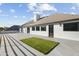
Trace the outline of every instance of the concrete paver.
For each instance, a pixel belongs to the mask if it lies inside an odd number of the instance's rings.
[[[79,41],[72,40],[59,38],[51,38],[37,35],[25,34],[24,34],[27,38],[30,37],[34,37],[33,36],[41,38],[48,40],[60,42],[60,44],[48,54],[46,55],[49,56],[79,56]],[[21,36],[23,35],[23,33],[15,33],[17,34],[13,35],[12,36],[17,38]],[[16,37],[16,35],[17,35],[17,36]],[[21,39],[21,38],[20,37],[20,39]],[[22,34],[22,35],[21,35],[21,34]],[[28,36],[28,37],[27,37],[27,36]]]
[[[17,41],[17,38],[15,38],[8,34],[3,34],[2,37],[1,41],[2,40],[1,42],[0,53],[1,56],[6,56],[7,53],[7,56],[32,56],[43,55],[45,55],[40,52],[25,44],[20,41],[19,38]],[[6,48],[5,46],[6,43]],[[5,39],[5,43],[4,41]]]
[[[10,56],[15,56],[10,46],[6,37],[4,36],[6,42],[8,54]]]
[[[5,52],[4,38],[5,38],[7,49],[9,55],[13,56],[13,55],[15,55],[12,49],[11,46],[12,46],[17,55],[19,56],[24,56],[24,54],[22,52],[23,51],[25,54],[29,56],[36,56],[37,55],[37,56],[79,56],[79,41],[69,40],[68,39],[61,39],[61,38],[49,38],[50,37],[38,36],[38,35],[30,35],[31,34],[17,33],[16,34],[14,33],[14,34],[5,34],[5,35],[3,34],[0,35],[0,37],[2,37],[1,41],[0,54],[1,56],[5,56],[7,54]],[[22,38],[29,38],[29,37],[33,37],[33,36],[40,37],[40,38],[46,39],[46,40],[57,41],[57,42],[60,42],[60,44],[54,49],[49,54],[45,55],[44,54],[34,49],[35,49],[23,43],[23,42],[20,41]],[[10,45],[7,40],[9,40],[11,44],[11,46]],[[17,46],[19,47],[18,49]],[[20,49],[22,50],[21,52]],[[11,51],[12,53],[10,53]],[[7,36],[5,37],[5,36]],[[6,37],[8,37],[6,38]],[[13,43],[13,42],[15,42]],[[16,43],[14,44],[14,43]],[[15,44],[17,44],[15,45]],[[16,45],[18,45],[16,46]],[[19,49],[19,48],[21,48]],[[4,38],[3,38],[4,37]]]
[[[3,35],[1,41],[0,53],[1,56],[6,56],[4,44]]]

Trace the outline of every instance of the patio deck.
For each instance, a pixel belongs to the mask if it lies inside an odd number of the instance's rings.
[[[69,40],[66,39],[52,38],[42,36],[34,35],[27,34],[29,35],[22,33],[15,33],[11,34],[0,34],[1,40],[0,54],[2,56],[79,56],[79,41]],[[48,40],[60,42],[60,44],[53,50],[48,54],[46,55],[43,54],[29,46],[21,42],[20,39],[28,37],[26,38],[34,36],[46,39]]]
[[[43,54],[34,49],[27,45],[26,45],[20,41],[8,34],[1,34],[1,41],[0,52],[0,56],[32,56],[43,55]]]
[[[79,41],[66,39],[57,38],[53,38],[41,36],[37,35],[33,35],[21,33],[18,33],[18,35],[16,34],[12,35],[13,37],[18,38],[20,39],[24,37],[24,35],[26,37],[30,37],[34,36],[38,37],[49,40],[54,41],[60,42],[60,44],[53,50],[48,54],[45,56],[79,56]],[[23,36],[23,37],[22,37],[22,36]]]

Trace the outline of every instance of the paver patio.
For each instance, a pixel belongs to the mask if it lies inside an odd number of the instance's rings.
[[[18,33],[18,35],[16,34],[13,35],[11,34],[13,37],[18,38],[19,36],[19,39],[22,38],[22,34],[24,38],[24,36],[29,37],[35,36],[38,37],[49,40],[60,42],[60,44],[53,50],[48,54],[46,55],[49,56],[79,56],[79,41],[72,40],[66,39],[52,38],[41,36],[37,35],[33,35],[21,33]],[[20,38],[20,36],[21,36],[21,37]]]
[[[46,37],[34,35],[27,34],[29,35],[22,33],[17,33],[15,34],[0,34],[1,40],[0,54],[2,56],[7,56],[5,55],[12,56],[43,56],[45,55],[36,50],[25,44],[20,41],[20,39],[27,37],[27,38],[30,37],[34,36],[42,38],[49,40],[51,40],[56,41],[61,43],[53,50],[48,54],[45,56],[79,56],[79,41],[69,40],[65,39],[53,38]]]
[[[8,34],[2,34],[1,37],[1,41],[0,54],[2,56],[32,56],[43,55],[43,54],[34,49],[27,45],[26,45],[20,41],[13,37]]]

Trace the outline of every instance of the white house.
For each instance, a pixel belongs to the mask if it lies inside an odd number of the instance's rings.
[[[27,33],[32,34],[44,36],[56,38],[61,38],[73,40],[78,40],[79,42],[79,15],[65,14],[55,14],[53,15],[52,15],[44,17],[40,17],[40,15],[35,15],[34,20],[33,20],[22,25],[22,32],[26,33],[29,34]]]

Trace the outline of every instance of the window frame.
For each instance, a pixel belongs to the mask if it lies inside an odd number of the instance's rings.
[[[46,26],[41,26],[41,31],[46,31]],[[45,28],[45,29],[44,30],[44,28]]]
[[[36,31],[40,31],[40,26],[36,26]],[[38,28],[39,28],[39,29],[38,30]]]
[[[73,22],[71,23],[64,23],[63,26],[63,31],[79,31],[78,27],[79,25],[78,26],[79,22]]]
[[[35,31],[35,27],[33,25],[32,30],[33,31]]]

